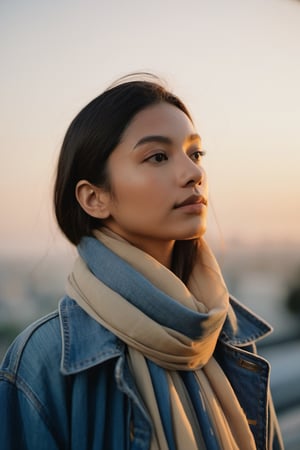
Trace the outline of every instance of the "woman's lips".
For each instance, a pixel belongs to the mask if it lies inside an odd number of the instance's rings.
[[[185,200],[180,203],[175,205],[175,208],[180,208],[185,206],[198,204],[202,204],[205,206],[207,205],[207,201],[204,196],[200,195],[194,195],[187,197]]]

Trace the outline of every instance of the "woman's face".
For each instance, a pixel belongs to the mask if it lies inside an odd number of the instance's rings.
[[[205,172],[202,166],[201,140],[189,118],[179,109],[167,103],[161,103],[144,109],[136,115],[124,133],[120,143],[111,154],[108,160],[108,174],[112,191],[108,201],[109,216],[104,222],[106,226],[130,242],[148,253],[153,255],[153,249],[162,246],[172,246],[175,240],[185,240],[201,236],[205,231],[206,227],[207,191],[207,181]]]

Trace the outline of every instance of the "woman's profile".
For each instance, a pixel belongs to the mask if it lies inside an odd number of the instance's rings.
[[[271,332],[270,326],[230,296],[215,257],[204,239],[208,203],[208,182],[203,163],[204,152],[201,145],[201,135],[184,103],[155,76],[137,74],[122,78],[85,106],[72,121],[65,135],[58,161],[54,193],[54,206],[58,225],[68,240],[78,248],[78,255],[67,281],[66,295],[59,303],[58,310],[31,325],[18,336],[7,352],[0,369],[1,448],[7,450],[127,450],[132,449],[171,450],[277,450],[283,447],[269,386],[269,363],[256,354],[255,342]]]

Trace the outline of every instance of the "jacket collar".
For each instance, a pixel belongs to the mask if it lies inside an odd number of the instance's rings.
[[[272,333],[273,329],[268,323],[258,316],[232,296],[230,296],[230,302],[236,316],[237,322],[237,329],[234,331],[228,317],[225,322],[220,336],[220,340],[229,344],[239,346],[245,346],[253,343],[263,338]]]
[[[59,314],[61,327],[62,343],[61,372],[66,375],[74,374],[103,363],[107,360],[121,356],[124,352],[124,344],[113,334],[89,316],[79,307],[75,301],[66,296],[61,301],[59,305]],[[250,344],[264,337],[272,332],[270,325],[252,312],[233,297],[229,298],[237,318],[237,331],[233,330],[229,320],[226,320],[221,333],[220,340],[232,345],[245,346]]]
[[[59,312],[62,340],[61,372],[66,375],[77,373],[102,363],[110,359],[118,357],[123,354],[124,348],[124,344],[113,334],[93,319],[73,300],[66,296],[61,301],[59,305]]]

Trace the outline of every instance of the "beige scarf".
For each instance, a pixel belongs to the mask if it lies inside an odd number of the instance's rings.
[[[106,229],[95,232],[95,236],[107,247],[127,262],[143,275],[154,285],[178,302],[191,309],[203,314],[204,321],[201,338],[194,340],[178,332],[157,323],[96,278],[89,270],[83,260],[79,257],[69,278],[66,292],[93,318],[112,332],[128,345],[129,363],[138,388],[152,421],[154,430],[152,437],[151,450],[167,450],[168,448],[151,379],[145,359],[148,358],[166,370],[171,400],[171,407],[175,442],[177,450],[195,450],[205,448],[200,428],[190,399],[180,376],[177,370],[193,370],[197,379],[206,409],[209,415],[221,449],[227,450],[254,450],[256,446],[244,413],[229,382],[221,368],[212,356],[227,313],[231,319],[232,325],[235,326],[235,316],[229,305],[228,293],[217,263],[205,242],[201,242],[198,258],[187,287],[174,274],[151,257]]]

